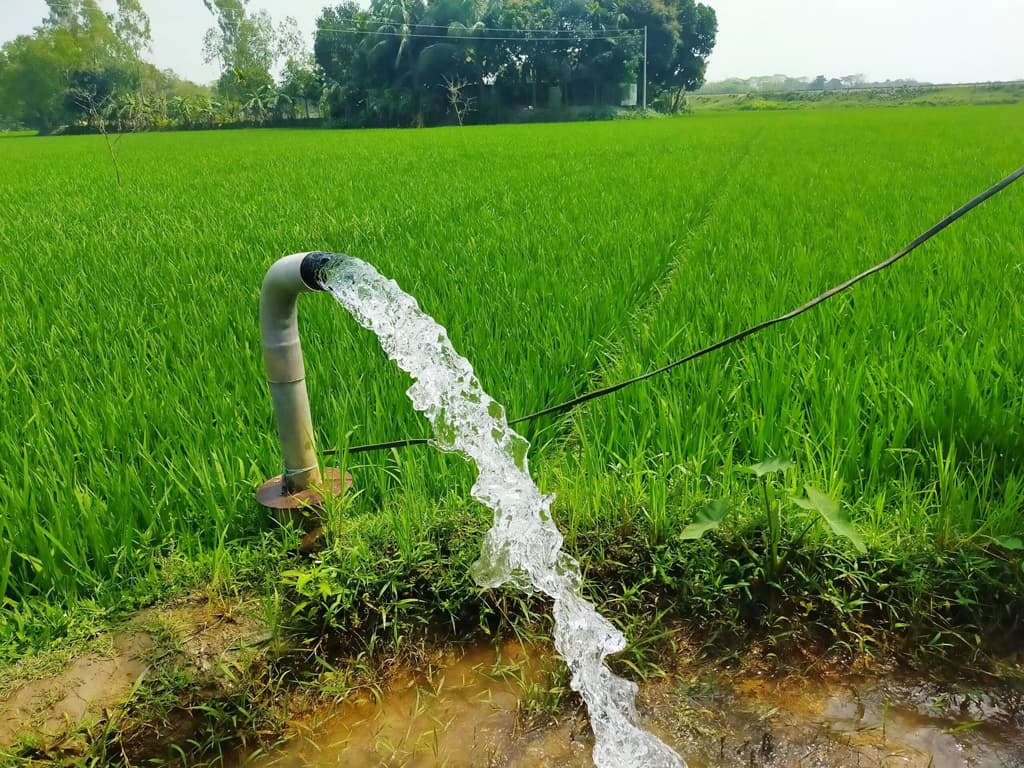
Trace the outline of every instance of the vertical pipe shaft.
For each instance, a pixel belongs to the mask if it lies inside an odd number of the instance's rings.
[[[298,330],[297,299],[299,293],[315,290],[302,279],[302,263],[307,254],[296,254],[279,259],[268,271],[262,286],[260,301],[260,319],[263,355],[276,418],[283,458],[282,490],[286,495],[321,485],[322,479],[315,449],[312,420],[306,387],[304,366]]]

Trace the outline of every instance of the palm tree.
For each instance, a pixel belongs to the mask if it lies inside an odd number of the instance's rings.
[[[453,38],[450,44],[457,48],[457,61],[472,66],[472,76],[478,87],[477,101],[483,102],[487,65],[495,60],[498,46],[507,45],[506,43],[487,40],[486,30],[491,19],[497,18],[502,8],[502,3],[497,0],[440,0],[431,4],[427,14],[427,20],[437,25],[447,25],[447,35]]]
[[[371,53],[375,59],[394,50],[394,60],[391,66],[394,76],[392,85],[397,86],[408,83],[412,78],[415,68],[415,34],[417,34],[417,24],[425,13],[425,8],[419,0],[383,0],[371,6],[371,11],[377,18],[384,19],[376,29],[382,36],[372,47]]]
[[[403,53],[406,55],[408,67],[413,68],[413,45],[412,30],[416,20],[410,3],[405,0],[395,0],[392,5],[392,10],[390,16],[394,21],[383,26],[381,30],[400,34],[398,50],[396,54],[394,68],[399,69]]]

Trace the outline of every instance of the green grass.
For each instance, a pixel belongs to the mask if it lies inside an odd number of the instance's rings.
[[[472,361],[485,388],[515,416],[649,368],[795,305],[879,260],[1021,163],[1022,107],[701,115],[679,120],[402,131],[248,131],[127,136],[122,142],[120,190],[100,136],[0,142],[0,387],[4,393],[0,440],[0,593],[9,602],[0,639],[31,644],[25,606],[110,605],[155,578],[162,558],[208,563],[231,572],[229,551],[263,546],[270,521],[251,499],[255,485],[279,470],[275,431],[260,358],[256,308],[259,285],[269,263],[289,252],[326,248],[358,255],[394,278],[448,329],[455,346]],[[945,624],[954,632],[1002,621],[1021,585],[1019,565],[991,548],[991,536],[1022,534],[1024,501],[1024,307],[1024,193],[1012,188],[895,268],[814,313],[655,381],[526,428],[542,489],[558,494],[556,514],[602,595],[641,607],[646,589],[677,598],[676,611],[741,624],[748,604],[764,602],[737,542],[755,541],[759,509],[738,465],[780,454],[796,460],[792,492],[810,482],[844,499],[869,546],[863,561],[813,533],[783,592],[795,601],[812,592],[824,603],[840,599],[830,580],[840,572],[861,584],[892,626]],[[501,606],[472,587],[465,572],[489,515],[467,499],[472,473],[458,458],[412,449],[349,459],[359,495],[330,513],[337,539],[304,583],[321,626],[393,607],[411,621],[431,615],[459,626]],[[300,310],[311,398],[323,448],[428,433],[403,396],[409,381],[388,364],[376,344],[325,297],[303,297]],[[711,542],[682,543],[674,539],[699,504],[727,496],[747,511]],[[942,605],[959,579],[975,592],[963,615]],[[854,609],[822,608],[821,624],[841,623]],[[895,584],[891,606],[879,584]]]

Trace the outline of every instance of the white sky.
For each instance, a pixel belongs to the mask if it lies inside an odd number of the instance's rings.
[[[865,74],[872,80],[909,77],[935,82],[960,82],[1024,79],[1024,0],[759,0],[706,0],[717,10],[719,21],[718,43],[709,63],[708,80],[780,73],[795,76]],[[152,62],[198,82],[211,82],[218,74],[214,66],[202,64],[201,38],[213,21],[200,0],[141,0],[152,20],[153,36]],[[0,0],[0,43],[31,31],[47,13],[44,0]],[[251,0],[251,9],[267,9],[277,22],[290,14],[310,36],[320,11],[331,0]],[[100,0],[105,7],[113,7],[115,0]]]

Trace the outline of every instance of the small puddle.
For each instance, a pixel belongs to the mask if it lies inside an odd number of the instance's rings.
[[[1021,768],[1024,764],[1024,714],[1021,694],[1010,689],[984,690],[961,683],[926,681],[893,674],[884,676],[837,676],[767,680],[739,675],[723,676],[718,685],[705,683],[702,690],[689,689],[677,698],[677,733],[685,739],[679,745],[693,766],[800,766],[828,768],[905,766],[909,768]]]
[[[749,673],[707,671],[693,662],[664,680],[641,686],[639,703],[644,725],[684,755],[691,768],[731,767],[790,768],[862,768],[899,766],[910,768],[1024,768],[1024,699],[1018,691],[987,689],[886,675],[769,679]],[[307,766],[381,766],[411,768],[592,768],[593,739],[582,708],[551,714],[549,694],[561,662],[550,649],[509,642],[498,647],[478,646],[437,656],[423,670],[398,672],[378,699],[362,691],[300,723],[293,738],[272,752],[239,754],[233,765],[303,768]]]
[[[270,754],[242,756],[237,765],[256,766],[401,766],[411,768],[438,766],[453,768],[491,766],[589,765],[592,736],[563,739],[560,734],[545,746],[539,760],[527,758],[534,734],[545,736],[532,723],[540,718],[529,710],[551,700],[551,672],[563,663],[553,654],[530,653],[519,643],[507,642],[498,647],[476,646],[438,656],[425,670],[400,672],[392,679],[379,700],[364,690],[352,695],[336,708],[318,713],[282,748]]]

